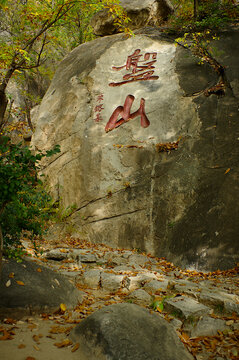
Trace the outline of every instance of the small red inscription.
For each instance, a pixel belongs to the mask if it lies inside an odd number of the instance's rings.
[[[130,70],[131,72],[123,76],[123,81],[110,83],[109,86],[113,87],[118,86],[132,82],[136,81],[149,80],[156,80],[160,77],[153,75],[155,67],[154,65],[157,60],[157,52],[145,53],[144,57],[141,53],[140,55],[141,49],[136,49],[133,54],[128,56],[125,65],[120,66],[116,67],[117,66],[112,66],[113,70],[119,71],[123,69]]]
[[[97,96],[97,98],[96,102],[101,104],[97,104],[94,108],[94,112],[96,113],[95,115],[96,117],[94,119],[95,122],[99,122],[103,120],[101,114],[100,114],[101,112],[104,108],[102,103],[99,102],[102,102],[104,100],[104,96],[105,95],[101,94]]]
[[[125,106],[119,106],[115,109],[105,127],[105,131],[108,132],[118,127],[132,119],[138,116],[142,117],[141,118],[141,126],[145,128],[149,126],[150,122],[147,117],[145,111],[145,99],[141,98],[140,102],[140,106],[139,109],[131,114],[130,111],[135,98],[133,95],[128,95],[125,100],[124,105]],[[118,120],[119,115],[122,117]]]

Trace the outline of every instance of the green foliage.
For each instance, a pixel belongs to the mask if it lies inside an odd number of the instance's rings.
[[[208,29],[215,30],[220,29],[226,26],[231,23],[237,22],[239,17],[239,9],[235,2],[232,0],[217,1],[211,0],[198,0],[198,7],[199,8],[195,9],[195,2],[191,0],[172,0],[176,10],[174,15],[172,15],[169,24],[169,32],[193,32],[202,31]]]
[[[41,187],[42,181],[38,178],[37,173],[39,163],[44,157],[48,157],[60,152],[60,149],[58,145],[52,150],[45,152],[39,152],[35,154],[26,146],[20,144],[12,144],[7,136],[1,136],[0,141],[0,226],[2,230],[5,246],[16,243],[22,230],[28,230],[33,234],[42,234],[43,220],[47,217],[47,213],[43,210],[49,202],[50,198],[46,191]]]
[[[51,214],[50,220],[57,223],[63,222],[65,220],[70,216],[71,216],[76,209],[77,208],[76,204],[74,204],[65,208],[58,204],[54,204],[53,207],[50,203],[50,207],[47,209],[48,208],[44,209]]]
[[[7,204],[0,219],[2,227],[3,236],[6,244],[13,245],[17,243],[21,234],[23,230],[29,231],[31,235],[42,235],[44,228],[44,221],[48,219],[48,213],[44,210],[47,206],[51,200],[50,195],[40,186],[30,188],[26,191],[18,192],[16,198],[11,202]]]
[[[159,300],[154,300],[151,305],[151,306],[155,312],[156,311],[162,312],[164,308],[164,306],[163,301]]]

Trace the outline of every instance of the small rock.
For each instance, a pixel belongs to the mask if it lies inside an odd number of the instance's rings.
[[[86,270],[79,280],[78,281],[84,285],[88,286],[90,288],[96,288],[98,287],[100,283],[101,271],[98,269],[89,269],[91,270]]]
[[[201,304],[195,300],[191,298],[184,296],[178,296],[170,299],[166,299],[164,303],[166,311],[170,312],[175,313],[175,316],[182,317],[186,319],[190,317],[197,318],[203,315],[207,314],[211,312],[210,308]]]
[[[148,292],[155,293],[156,291],[165,290],[167,289],[168,284],[168,280],[161,281],[155,280],[151,280],[151,281],[145,284],[143,288],[144,288],[144,290]]]
[[[69,252],[64,249],[63,250],[65,251],[60,251],[63,249],[52,249],[43,254],[43,258],[44,257],[49,260],[60,261],[67,259],[69,256]]]
[[[130,291],[132,291],[138,288],[143,286],[148,282],[152,280],[156,280],[157,279],[155,274],[151,273],[146,273],[148,274],[138,274],[138,275],[133,277],[132,275],[130,278],[130,282],[131,280],[130,287]]]
[[[145,304],[149,304],[151,301],[151,297],[145,290],[141,289],[136,289],[138,290],[135,290],[128,295],[128,299],[132,300],[138,303]]]
[[[84,263],[93,263],[97,261],[96,255],[95,254],[87,253],[89,254],[85,253],[87,254],[80,254],[79,257],[79,264]]]
[[[239,315],[239,304],[237,303],[226,301],[224,303],[224,307],[226,311],[226,312],[231,313],[235,312],[236,313]]]
[[[226,306],[226,303],[229,310],[230,306],[231,303],[233,308],[233,303],[239,300],[238,296],[222,291],[208,291],[204,289],[200,295],[199,298],[199,300],[207,305],[220,306]],[[239,309],[239,303],[238,305],[238,311]]]
[[[178,319],[174,318],[171,322],[170,320],[170,324],[177,330],[181,328],[183,323]]]
[[[217,335],[217,331],[219,330],[222,331],[228,328],[225,321],[220,319],[216,319],[206,316],[199,320],[195,327],[192,329],[191,333],[191,337],[208,336],[213,336]]]
[[[103,289],[111,292],[114,292],[120,289],[121,287],[124,276],[122,275],[118,275],[111,273],[102,272],[101,277],[101,285]]]
[[[201,289],[199,285],[194,283],[190,281],[184,280],[177,280],[177,281],[174,286],[174,288],[177,292],[181,292],[182,293],[187,294],[196,298],[198,298],[199,294]]]
[[[145,265],[149,260],[147,256],[140,254],[134,254],[130,256],[129,256],[128,260],[128,264],[130,265],[137,266],[145,266]]]
[[[131,266],[127,265],[122,265],[114,267],[114,271],[117,272],[132,272],[133,270],[133,268]]]

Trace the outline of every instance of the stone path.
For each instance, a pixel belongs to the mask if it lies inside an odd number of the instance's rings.
[[[4,360],[12,359],[7,354],[7,345],[9,350],[12,343],[14,349],[20,349],[14,359],[26,359],[27,350],[31,348],[32,359],[44,359],[44,344],[52,341],[52,358],[57,358],[55,352],[60,352],[67,359],[75,359],[74,344],[67,344],[61,347],[54,346],[55,340],[59,345],[66,337],[69,326],[73,326],[94,311],[108,305],[121,302],[132,302],[152,310],[170,322],[175,328],[180,338],[196,360],[206,360],[213,359],[217,360],[228,359],[239,359],[239,278],[238,268],[223,272],[203,273],[192,270],[183,270],[177,267],[163,259],[158,259],[148,255],[121,249],[112,249],[103,245],[93,245],[72,240],[60,248],[52,249],[49,245],[45,247],[41,257],[32,259],[66,275],[75,285],[79,289],[85,293],[84,300],[73,311],[69,311],[62,306],[58,313],[35,316],[29,322],[29,318],[22,319],[18,322],[8,319],[0,325],[0,330],[4,336],[3,329],[14,332],[16,336],[12,335],[13,341],[0,341],[0,347],[5,355]],[[45,335],[37,338],[38,343],[29,345],[28,349],[19,347],[24,340],[17,344],[19,332],[25,331],[24,338],[34,336],[33,329],[26,327],[31,323],[37,323],[37,330],[44,323],[48,328],[44,330]],[[62,333],[59,329],[52,333],[51,329],[55,326],[62,327]],[[24,243],[28,250],[32,253],[31,245]],[[39,349],[33,348],[35,344]]]

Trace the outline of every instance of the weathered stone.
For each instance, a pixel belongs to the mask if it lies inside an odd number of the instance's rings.
[[[144,285],[144,287],[143,287],[145,291],[153,293],[160,290],[166,290],[168,285],[168,280],[164,279],[166,280],[160,281],[156,280],[152,280]]]
[[[170,323],[173,327],[177,330],[181,328],[183,323],[178,319],[175,318],[171,320]]]
[[[97,261],[98,259],[95,253],[92,253],[84,249],[73,249],[72,252],[72,257],[75,258],[81,262],[79,263],[93,263]]]
[[[138,274],[135,276],[131,276],[130,279],[131,282],[130,287],[131,292],[137,288],[142,287],[147,283],[152,280],[156,280],[157,279],[155,274],[149,272],[145,274]]]
[[[217,330],[222,331],[228,328],[225,321],[220,319],[216,319],[206,316],[205,316],[197,322],[197,323],[193,328],[191,332],[191,337],[208,336],[212,336],[217,335]]]
[[[137,289],[133,291],[128,295],[128,299],[133,300],[131,301],[136,302],[142,304],[150,305],[150,303],[152,299],[151,297],[145,290],[141,289]]]
[[[164,302],[165,309],[169,312],[173,313],[178,317],[182,317],[186,319],[191,318],[198,318],[203,315],[207,314],[211,312],[211,310],[209,307],[205,306],[190,298],[185,296],[178,296],[173,298],[167,299]]]
[[[219,290],[213,291],[207,290],[203,290],[200,295],[199,298],[199,300],[207,305],[220,306],[224,306],[224,304],[229,303],[235,303],[239,301],[239,297],[233,294],[229,294],[223,291]]]
[[[82,300],[83,293],[77,290],[67,278],[45,267],[30,261],[23,260],[21,263],[9,259],[4,261],[0,285],[0,316],[5,316],[10,313],[12,317],[14,313],[18,316],[22,316],[36,312],[53,310],[52,311],[58,310],[61,303],[65,303],[68,309],[74,307]],[[9,277],[10,272],[13,276]]]
[[[94,313],[82,321],[75,328],[71,333],[70,336],[75,342],[79,343],[79,348],[77,351],[81,360],[136,360],[173,360],[177,359],[192,360],[192,356],[189,354],[180,341],[173,327],[165,320],[156,314],[151,314],[145,309],[133,304],[128,304],[120,304],[108,306]]]
[[[88,253],[79,255],[79,262],[82,263],[93,263],[97,261],[97,258],[95,254],[89,254],[91,253],[87,254]]]
[[[124,273],[125,272],[129,273],[133,271],[133,270],[132,266],[128,265],[118,265],[120,266],[115,266],[114,269],[115,272],[120,272]]]
[[[202,290],[200,284],[197,284],[190,281],[185,280],[177,280],[177,281],[174,286],[174,290],[180,293],[182,293],[198,298],[201,291]]]
[[[64,249],[53,249],[48,251],[44,254],[43,255],[44,257],[49,260],[61,261],[67,259],[69,256],[69,252]]]
[[[123,275],[116,275],[112,273],[102,272],[101,277],[101,285],[104,290],[107,290],[111,292],[114,292],[120,289],[122,284],[122,281],[124,277]]]
[[[126,11],[127,15],[130,19],[128,26],[131,29],[138,29],[145,26],[158,26],[163,23],[167,19],[169,15],[173,13],[173,7],[169,0],[121,0],[120,2],[122,7]],[[116,23],[115,19],[109,11],[105,9],[99,12],[93,17],[91,21],[91,25],[93,29],[94,34],[102,36],[109,35],[122,31]]]
[[[135,254],[131,255],[128,259],[128,264],[132,266],[132,265],[135,266],[145,266],[145,264],[150,260],[147,257],[147,256],[139,254]]]
[[[101,275],[101,271],[97,269],[89,269],[91,270],[86,270],[80,278],[78,279],[79,283],[83,283],[82,284],[87,286],[90,288],[97,288],[100,284]]]
[[[238,194],[239,152],[237,135],[239,126],[238,119],[238,99],[226,88],[225,96],[218,98],[216,94],[205,96],[203,91],[219,81],[218,74],[207,65],[198,66],[198,61],[187,50],[174,46],[174,40],[150,27],[138,31],[134,37],[127,39],[120,34],[98,39],[80,46],[72,51],[61,63],[39,109],[39,115],[32,143],[36,148],[44,151],[59,143],[62,153],[43,161],[44,171],[54,197],[65,207],[76,204],[77,210],[70,216],[77,232],[84,233],[85,239],[95,243],[106,243],[112,247],[136,248],[156,256],[164,257],[178,265],[210,270],[231,268],[239,258],[238,244],[239,223],[237,217],[239,210]],[[234,94],[238,94],[238,59],[237,48],[239,31],[224,31],[219,41],[212,45],[221,52],[217,59],[223,64]],[[125,101],[129,105],[134,100],[131,113],[135,116],[144,108],[149,123],[144,115],[114,123],[115,128],[108,132],[110,117],[121,111]],[[142,75],[140,65],[150,62],[152,66],[151,78],[134,78],[132,58],[136,58],[137,76]],[[167,146],[173,149],[168,153],[164,151]],[[132,65],[126,70],[126,63]],[[229,116],[230,122],[224,121]]]
[[[239,303],[238,303],[227,301],[224,302],[224,306],[225,310],[229,313],[233,313],[234,312],[238,314],[239,316]]]
[[[128,262],[127,258],[125,258],[117,254],[113,254],[109,253],[105,258],[107,261],[107,263],[109,263],[115,266],[119,265],[128,264]]]

